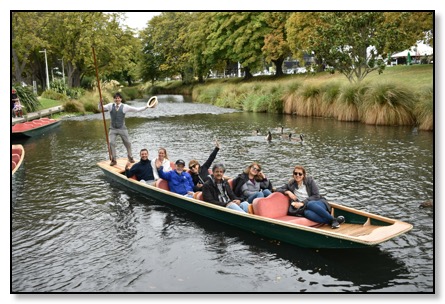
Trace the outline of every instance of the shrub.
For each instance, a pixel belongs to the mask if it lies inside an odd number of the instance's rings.
[[[419,129],[422,130],[432,131],[434,127],[434,91],[433,87],[427,87],[422,89],[419,95],[419,101],[415,105],[414,109],[414,113]]]
[[[366,86],[360,82],[356,84],[348,84],[342,87],[341,87],[339,95],[335,102],[334,107],[333,115],[339,120],[344,121],[359,121],[359,112],[358,108],[361,102],[362,95],[366,90]]]
[[[385,82],[381,82],[377,83],[373,83],[363,96],[363,100],[361,117],[361,121],[367,124],[386,125],[412,125],[415,121],[413,112],[415,101],[415,96],[413,92],[400,84]]]
[[[66,94],[57,92],[52,89],[48,90],[47,90],[42,93],[41,97],[45,98],[50,99],[61,101],[68,101],[69,99],[69,98]]]
[[[85,114],[85,109],[82,103],[78,101],[74,100],[70,100],[66,102],[65,103],[63,107],[64,107],[64,111],[68,113],[75,113],[79,112],[80,113]]]
[[[18,97],[25,113],[34,111],[41,105],[36,96],[29,87],[24,87],[19,84],[15,84],[12,88],[16,90],[17,94]]]

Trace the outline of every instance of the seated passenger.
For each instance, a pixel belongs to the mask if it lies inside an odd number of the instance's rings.
[[[23,117],[23,113],[21,104],[20,103],[19,99],[17,99],[14,103],[14,104],[13,110],[15,117]]]
[[[290,203],[288,215],[303,216],[314,222],[329,224],[334,229],[339,228],[341,224],[345,222],[345,218],[342,216],[334,217],[330,214],[332,208],[325,198],[320,195],[318,187],[313,178],[306,175],[306,171],[304,167],[298,165],[293,168],[293,177],[285,185],[275,190],[284,194],[289,197]]]
[[[220,145],[218,141],[215,142],[215,147],[213,151],[210,155],[206,162],[201,166],[199,162],[198,161],[194,159],[189,162],[190,175],[191,175],[193,180],[194,186],[194,191],[201,191],[204,183],[207,179],[209,175],[208,171],[217,154],[220,149]]]
[[[203,198],[204,201],[228,208],[238,211],[242,212],[247,213],[249,204],[245,201],[241,202],[241,199],[234,194],[229,184],[224,178],[225,169],[224,165],[220,164],[215,164],[212,169],[213,173],[207,180],[204,184],[202,188]]]
[[[182,159],[177,160],[175,164],[177,169],[165,172],[161,162],[158,158],[156,161],[156,166],[159,177],[163,179],[168,181],[168,184],[170,191],[179,194],[189,197],[193,197],[194,192],[193,191],[193,182],[190,174],[184,171],[185,163]]]
[[[163,166],[163,171],[166,172],[167,172],[173,169],[171,168],[170,164],[170,160],[168,159],[167,152],[165,148],[161,147],[158,151],[158,157],[152,160],[151,163],[151,164],[154,169],[154,174],[155,180],[158,180],[159,178],[158,171],[157,173],[156,166],[156,161],[158,160],[160,161],[162,166]]]
[[[149,159],[149,154],[148,150],[144,148],[140,152],[140,156],[141,158],[139,162],[134,164],[130,169],[131,161],[127,161],[125,168],[125,175],[129,178],[135,175],[137,180],[143,182],[150,184],[154,183],[155,180],[153,168]]]
[[[251,204],[255,198],[264,197],[269,196],[272,192],[272,184],[261,171],[261,167],[259,163],[254,162],[246,168],[244,172],[238,175],[233,181],[234,193],[239,197]]]

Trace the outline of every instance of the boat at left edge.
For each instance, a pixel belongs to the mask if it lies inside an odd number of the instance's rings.
[[[42,134],[47,131],[60,125],[60,120],[56,119],[46,118],[42,118],[30,121],[22,123],[18,123],[12,126],[12,138],[31,137],[37,136]]]
[[[20,144],[16,144],[18,145],[12,145],[11,155],[12,161],[11,167],[12,169],[12,175],[19,169],[24,159],[25,153],[24,147]]]

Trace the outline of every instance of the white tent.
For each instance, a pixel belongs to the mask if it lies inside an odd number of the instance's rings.
[[[409,52],[412,57],[429,56],[434,54],[434,49],[430,46],[426,44],[422,43],[418,43],[417,46],[413,46],[409,49],[392,55],[391,58],[396,58],[407,57]]]

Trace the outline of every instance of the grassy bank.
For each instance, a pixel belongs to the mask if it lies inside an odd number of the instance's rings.
[[[247,81],[238,78],[216,79],[207,80],[205,84],[182,85],[180,81],[163,83],[151,88],[151,94],[185,94],[192,95],[194,102],[208,103],[223,107],[235,108],[246,111],[284,113],[305,116],[313,116],[328,117],[345,121],[354,121],[377,125],[418,125],[421,130],[433,130],[434,125],[433,82],[433,65],[390,66],[380,75],[376,72],[371,73],[361,84],[350,84],[344,76],[340,74],[321,73],[302,75],[288,75],[278,78],[271,76],[259,76]]]

